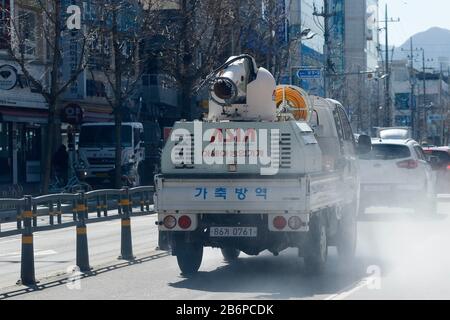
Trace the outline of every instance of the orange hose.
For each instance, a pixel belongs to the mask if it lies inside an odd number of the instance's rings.
[[[282,104],[285,98],[289,106],[294,109],[299,109],[294,111],[291,111],[293,115],[296,120],[302,120],[306,121],[308,118],[308,108],[307,103],[305,99],[299,91],[294,88],[290,87],[277,87],[275,94],[275,98],[277,109]]]

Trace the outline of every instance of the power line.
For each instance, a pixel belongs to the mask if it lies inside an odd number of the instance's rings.
[[[313,16],[316,17],[322,17],[324,20],[323,29],[324,33],[325,49],[324,55],[325,59],[325,68],[324,87],[325,97],[329,96],[328,95],[328,76],[330,68],[332,68],[332,63],[329,56],[331,50],[330,45],[330,32],[329,19],[337,14],[335,11],[330,11],[329,6],[329,0],[324,0],[324,5],[319,13],[314,3],[314,7]]]

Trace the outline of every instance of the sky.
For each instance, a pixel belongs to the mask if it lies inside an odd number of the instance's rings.
[[[450,0],[379,0],[380,8],[379,12],[380,16],[380,20],[384,21],[385,11],[385,4],[388,3],[388,9],[389,17],[395,19],[400,18],[400,23],[390,23],[389,30],[390,35],[389,40],[391,45],[400,46],[413,35],[419,32],[425,31],[432,27],[438,27],[450,29]],[[384,35],[382,38],[382,43],[384,43]]]

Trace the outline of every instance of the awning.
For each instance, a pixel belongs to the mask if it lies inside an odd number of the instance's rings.
[[[0,121],[5,122],[28,123],[42,124],[46,124],[48,119],[48,114],[47,110],[39,110],[20,108],[11,109],[5,108],[0,108]]]
[[[87,123],[104,122],[111,122],[114,120],[114,116],[113,115],[109,113],[97,112],[90,112],[88,111],[84,113],[83,121],[84,123],[89,122]]]

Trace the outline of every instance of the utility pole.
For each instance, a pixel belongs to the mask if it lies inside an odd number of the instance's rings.
[[[418,125],[419,121],[417,115],[417,107],[415,101],[415,92],[416,78],[414,66],[414,52],[418,50],[413,50],[413,36],[410,39],[410,46],[408,58],[409,58],[410,88],[410,102],[409,106],[411,111],[411,125],[413,137],[418,140]],[[402,49],[402,51],[407,51],[405,50]]]
[[[414,138],[422,140],[427,137],[428,133],[427,118],[427,110],[429,106],[427,104],[427,97],[426,70],[431,68],[427,68],[426,65],[425,51],[423,48],[419,48],[413,49],[412,38],[410,41],[410,57],[411,79],[410,78],[411,85],[412,113],[412,120],[413,132],[415,132]],[[421,108],[418,107],[419,101],[414,102],[415,92],[415,87],[417,83],[417,77],[415,76],[414,61],[414,52],[417,52],[420,51],[422,55],[422,99]],[[416,95],[419,97],[421,92],[419,90]]]
[[[441,118],[442,116],[441,123],[441,129],[439,134],[440,136],[440,145],[444,145],[445,135],[445,121],[444,114],[446,114],[443,102],[442,95],[443,87],[442,89],[443,75],[443,71],[442,62],[440,65],[439,90],[439,101],[441,112]]]
[[[425,50],[422,48],[418,49],[422,51],[422,62],[423,82],[423,109],[421,113],[419,113],[420,121],[422,125],[421,125],[420,130],[421,136],[420,134],[421,141],[424,137],[424,133],[425,135],[425,140],[427,137],[427,121],[426,117],[427,113],[426,111],[427,107],[426,100],[426,75],[425,54]]]
[[[385,113],[385,126],[390,128],[391,124],[391,112],[390,85],[390,68],[389,49],[388,16],[388,7],[386,3],[385,10],[385,33],[386,53],[385,51],[386,57],[385,56],[386,66],[386,93],[385,91],[386,96],[386,100],[385,105],[386,106]]]
[[[329,19],[337,14],[333,11],[331,13],[330,7],[329,0],[324,0],[324,6],[319,13],[314,5],[314,10],[313,15],[315,16],[324,18],[324,42],[325,40],[324,57],[325,64],[324,73],[324,87],[325,97],[328,97],[328,86],[329,88],[328,82],[330,63],[330,56],[329,54],[331,50],[330,45],[330,24]]]
[[[362,107],[362,91],[361,89],[363,81],[362,82],[361,72],[361,68],[362,67],[358,66],[358,108],[357,113],[358,115],[357,132],[361,132],[362,128],[363,130]]]
[[[385,95],[385,106],[384,115],[385,119],[384,124],[387,127],[391,126],[392,120],[391,118],[392,114],[391,105],[390,86],[390,82],[391,78],[390,69],[389,45],[389,35],[388,24],[401,21],[398,19],[389,19],[388,12],[388,6],[386,3],[385,10],[385,21],[383,21],[385,24],[385,42],[386,47],[385,58],[385,72],[386,76],[385,89],[386,90]]]
[[[410,99],[411,117],[411,122],[413,137],[415,137],[416,131],[416,113],[415,92],[415,86],[416,82],[414,68],[413,44],[413,37],[411,37],[410,42],[410,75],[411,95]]]

